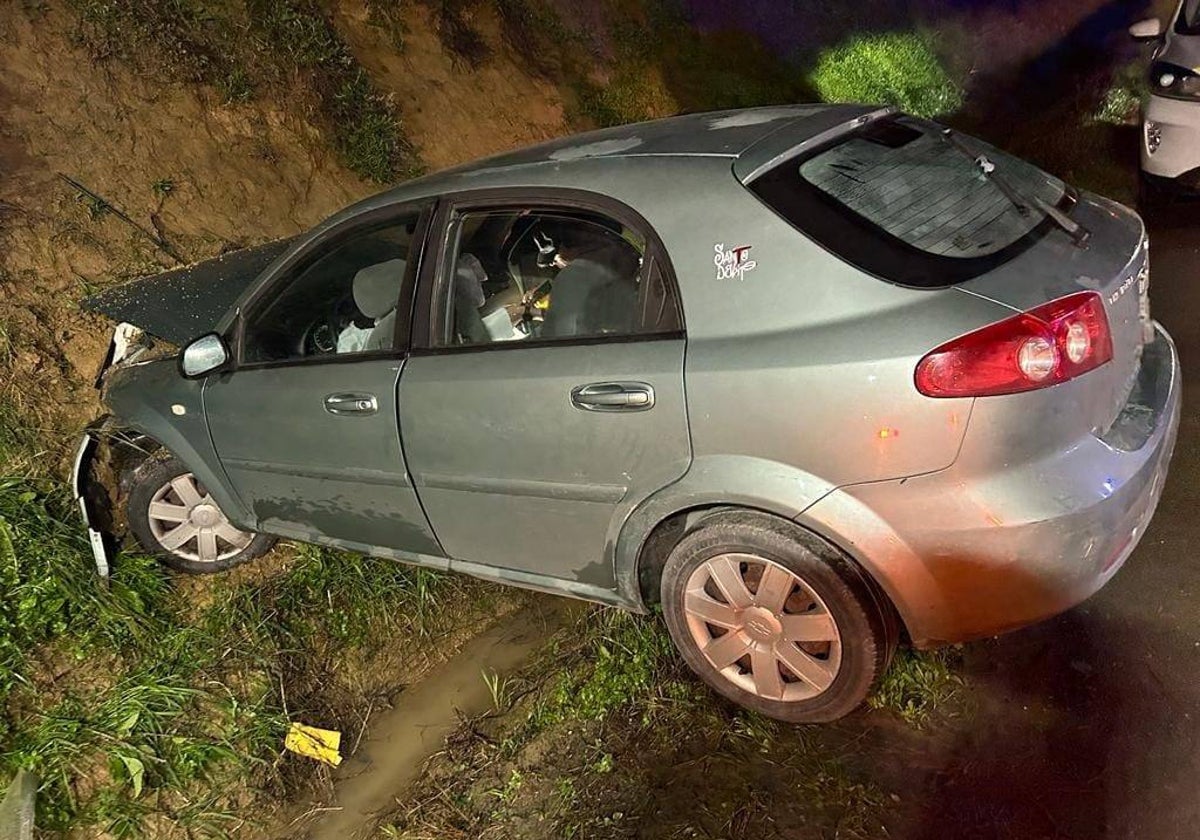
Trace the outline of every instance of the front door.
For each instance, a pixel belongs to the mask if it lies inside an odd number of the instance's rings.
[[[401,377],[399,404],[404,445],[420,499],[453,568],[534,584],[542,583],[601,598],[617,586],[608,552],[626,515],[640,500],[684,474],[691,460],[683,388],[684,340],[674,285],[659,248],[647,245],[647,231],[592,208],[509,206],[461,208],[449,216],[446,251],[430,280],[430,337],[408,362]]]
[[[405,360],[397,342],[406,332],[409,307],[425,226],[420,209],[403,209],[342,225],[287,268],[248,307],[236,345],[238,362],[233,371],[211,375],[203,390],[204,407],[214,445],[234,489],[255,516],[259,531],[362,550],[395,549],[437,566],[447,563],[422,511],[408,475],[397,425],[396,388]]]

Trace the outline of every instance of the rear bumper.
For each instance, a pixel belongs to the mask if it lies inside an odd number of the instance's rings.
[[[1150,96],[1143,115],[1141,144],[1141,164],[1143,171],[1153,179],[1178,182],[1181,187],[1200,188],[1200,103],[1157,96]],[[1150,152],[1150,136],[1152,129],[1160,139],[1155,152]]]
[[[1090,435],[1047,456],[981,475],[968,475],[955,467],[925,476],[841,488],[802,514],[801,521],[849,550],[891,597],[918,647],[999,634],[1060,613],[1089,597],[1114,576],[1144,534],[1162,491],[1179,424],[1181,393],[1178,357],[1169,335],[1157,325],[1155,341],[1146,347],[1137,383],[1117,423],[1102,435]]]

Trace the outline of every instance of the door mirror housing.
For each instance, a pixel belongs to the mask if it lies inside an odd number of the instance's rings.
[[[185,378],[196,378],[212,372],[226,365],[230,360],[231,356],[228,346],[222,337],[216,333],[211,333],[199,337],[190,342],[184,349],[180,361],[180,371]]]
[[[1135,40],[1142,41],[1153,41],[1162,37],[1164,33],[1163,25],[1160,19],[1156,17],[1146,19],[1133,24],[1129,29],[1129,33]]]

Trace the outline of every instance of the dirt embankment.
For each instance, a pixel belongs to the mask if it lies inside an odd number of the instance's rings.
[[[186,260],[202,259],[228,249],[298,232],[350,202],[382,187],[362,181],[338,162],[327,136],[287,97],[260,96],[243,103],[226,103],[214,88],[172,82],[117,61],[96,61],[78,42],[79,21],[70,9],[55,1],[43,7],[6,3],[0,10],[0,240],[0,357],[6,361],[0,392],[20,418],[66,450],[72,434],[100,409],[89,385],[108,341],[109,324],[78,309],[78,301],[91,290],[173,264],[173,259],[97,200],[80,193],[60,176],[77,180],[169,244]],[[486,8],[474,14],[470,23],[485,45],[488,59],[473,68],[441,44],[433,11],[421,5],[405,7],[398,22],[405,32],[401,50],[369,17],[365,2],[346,0],[335,6],[335,24],[359,61],[398,105],[407,135],[431,170],[566,132],[562,97],[554,84],[523,69],[520,57],[505,41],[496,13]]]

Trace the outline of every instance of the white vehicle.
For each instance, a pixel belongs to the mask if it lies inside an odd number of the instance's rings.
[[[1150,94],[1143,113],[1141,164],[1144,185],[1149,193],[1178,190],[1200,192],[1200,0],[1181,0],[1178,9],[1167,25],[1157,18],[1144,20],[1132,26],[1129,31],[1136,40],[1159,42],[1151,59]]]

